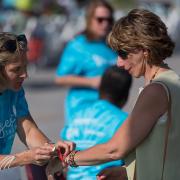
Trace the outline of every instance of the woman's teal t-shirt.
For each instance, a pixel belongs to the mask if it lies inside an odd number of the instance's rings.
[[[61,77],[69,75],[75,75],[85,77],[92,77],[101,76],[108,67],[116,63],[117,54],[109,48],[105,42],[106,41],[88,41],[85,35],[82,34],[77,36],[68,43],[60,59],[60,63],[59,64],[56,72],[56,76]],[[98,95],[97,90],[89,88],[79,87],[74,87],[69,90],[66,100],[65,104],[66,116],[66,122],[70,122],[72,118],[71,116],[73,109],[83,102],[85,101],[86,102],[98,99]]]
[[[14,140],[17,127],[17,120],[22,117],[28,116],[29,114],[28,106],[26,101],[24,92],[23,88],[18,91],[7,90],[0,94],[0,154],[9,154],[11,151],[12,145]]]

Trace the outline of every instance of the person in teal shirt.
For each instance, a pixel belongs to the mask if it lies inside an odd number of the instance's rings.
[[[27,103],[25,99],[23,87],[17,92],[15,92],[11,90],[6,90],[2,93],[0,95],[0,148],[0,154],[9,154],[11,151],[12,146],[14,139],[14,138],[16,131],[17,125],[16,119],[19,119],[23,117],[29,116],[30,114],[29,112]]]
[[[65,140],[72,141],[76,143],[76,149],[83,150],[91,147],[97,144],[101,144],[106,142],[111,139],[116,131],[123,123],[127,117],[127,113],[122,110],[122,106],[123,107],[127,100],[132,81],[131,75],[126,71],[116,66],[110,66],[105,72],[102,77],[99,90],[99,99],[92,102],[85,102],[81,104],[81,108],[75,108],[76,111],[72,114],[72,120],[70,124],[66,125],[63,129],[61,133],[61,138]],[[106,163],[101,165],[91,166],[86,166],[77,168],[73,168],[69,167],[67,175],[67,180],[95,180],[98,173],[102,170],[108,167],[121,166],[125,163],[121,160]]]
[[[32,163],[38,165],[43,165],[51,161],[53,156],[55,155],[53,150],[55,146],[51,144],[49,139],[45,136],[37,126],[32,117],[28,109],[24,91],[22,85],[24,81],[27,77],[27,41],[25,35],[16,35],[9,33],[2,32],[0,35],[0,170],[4,170],[0,172],[0,176],[1,180],[5,170],[11,168],[26,165]],[[20,139],[28,148],[28,150],[19,153],[11,154],[11,150],[14,139],[16,132]],[[66,155],[73,149],[73,143],[59,141],[60,147],[64,148]]]
[[[87,23],[86,30],[82,33],[74,37],[67,45],[61,57],[56,73],[56,77],[55,81],[58,85],[62,86],[66,86],[70,87],[65,103],[65,117],[66,123],[70,123],[72,118],[71,115],[76,107],[84,101],[92,101],[98,99],[98,94],[97,90],[99,86],[100,78],[103,73],[107,68],[115,63],[117,56],[117,54],[110,49],[107,45],[105,39],[112,26],[113,20],[113,10],[111,6],[106,1],[98,0],[90,3],[87,9],[86,19]]]

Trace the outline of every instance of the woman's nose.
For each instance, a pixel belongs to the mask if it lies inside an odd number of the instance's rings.
[[[26,68],[25,71],[24,69],[20,77],[25,79],[25,78],[29,77],[28,76]]]

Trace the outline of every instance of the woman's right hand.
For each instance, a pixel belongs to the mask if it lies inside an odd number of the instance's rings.
[[[25,152],[25,160],[26,160],[25,164],[34,164],[42,166],[43,165],[47,163],[51,158],[54,154],[54,145],[46,143],[44,143],[46,144],[40,147],[33,148]]]

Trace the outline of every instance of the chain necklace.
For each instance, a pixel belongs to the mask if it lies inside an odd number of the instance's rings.
[[[158,67],[155,72],[151,78],[149,82],[151,83],[153,79],[154,79],[157,74],[158,70],[159,72],[160,67]]]

